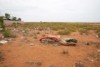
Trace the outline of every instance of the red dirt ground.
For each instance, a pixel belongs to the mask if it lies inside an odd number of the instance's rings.
[[[88,35],[80,35],[79,32],[75,32],[70,35],[64,35],[61,37],[71,37],[76,38],[79,42],[77,46],[55,46],[51,44],[47,45],[43,45],[43,44],[39,42],[40,35],[41,36],[44,32],[45,31],[41,31],[42,34],[38,34],[37,38],[38,36],[39,38],[37,39],[32,39],[32,37],[30,36],[27,37],[20,35],[14,40],[4,45],[1,45],[0,48],[0,52],[1,50],[4,54],[4,58],[5,57],[4,61],[0,63],[0,67],[74,67],[74,63],[81,61],[85,66],[86,67],[100,67],[100,61],[95,61],[97,60],[92,61],[88,60],[89,53],[90,54],[95,53],[96,51],[100,49],[100,48],[95,47],[94,45],[90,45],[88,46],[83,43],[86,42],[100,42],[100,39],[95,37],[95,33],[92,32]],[[68,54],[65,54],[61,53],[65,50],[68,50]],[[40,66],[39,64],[33,64],[37,62],[40,62]],[[54,34],[56,33],[51,33]],[[25,40],[26,38],[26,42]]]

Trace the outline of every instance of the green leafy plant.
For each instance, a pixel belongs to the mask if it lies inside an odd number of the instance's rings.
[[[4,33],[3,34],[5,38],[12,37],[17,37],[13,34],[12,34],[10,30],[6,30],[2,32]]]

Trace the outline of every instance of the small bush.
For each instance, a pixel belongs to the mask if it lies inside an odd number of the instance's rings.
[[[27,61],[29,62],[25,62],[28,66],[29,67],[41,67],[42,66],[42,62],[38,61]]]
[[[71,33],[71,31],[67,30],[62,30],[64,31],[59,31],[58,34],[63,35],[67,35]]]
[[[53,64],[51,65],[49,66],[51,67],[57,67],[57,66]]]
[[[99,33],[100,32],[100,28],[96,28],[95,31],[97,33]]]
[[[40,34],[40,32],[37,32],[37,34]]]
[[[85,67],[83,63],[78,62],[74,64],[76,65],[73,67]]]
[[[69,54],[68,50],[66,49],[65,48],[62,52],[62,54]]]
[[[100,38],[100,32],[96,35],[98,35],[98,38]]]
[[[79,30],[80,34],[84,34],[82,33],[88,34],[88,30],[86,29],[82,29],[84,28],[80,29]]]
[[[1,63],[4,59],[4,55],[1,51],[0,53],[0,61]]]
[[[2,32],[4,33],[3,34],[5,38],[11,37],[15,38],[13,37],[17,37],[16,36],[12,34],[10,30],[6,30]]]
[[[38,62],[40,61],[34,63],[38,66],[41,66],[42,64],[42,62]]]

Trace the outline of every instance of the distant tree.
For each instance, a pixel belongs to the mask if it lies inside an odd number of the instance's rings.
[[[18,19],[16,17],[12,17],[12,20],[15,21]]]
[[[18,18],[18,21],[21,21],[21,18]]]
[[[5,17],[8,21],[10,18],[10,14],[9,13],[5,13]]]

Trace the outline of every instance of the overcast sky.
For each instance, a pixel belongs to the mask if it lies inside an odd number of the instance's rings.
[[[20,17],[24,20],[22,21],[50,21],[48,22],[53,21],[57,21],[70,22],[68,21],[73,22],[81,22],[79,21],[84,22],[100,22],[100,0],[0,0],[0,15],[4,15],[4,13],[9,13],[13,16]]]

